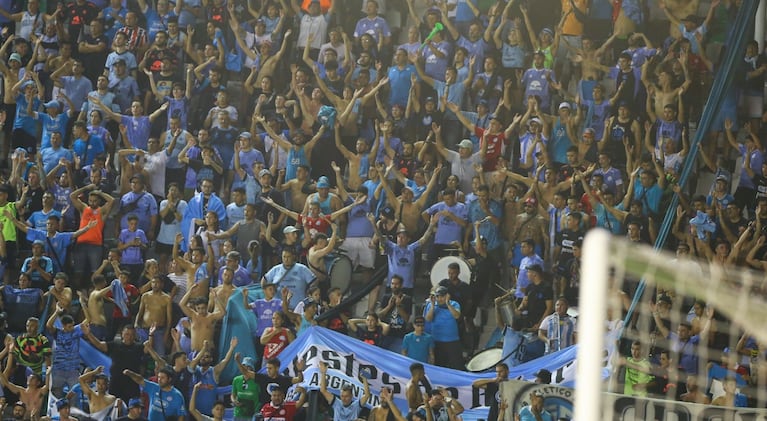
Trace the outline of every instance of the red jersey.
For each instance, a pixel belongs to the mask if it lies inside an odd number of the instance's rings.
[[[263,355],[264,361],[275,358],[286,348],[289,343],[288,330],[285,328],[281,328],[281,333],[272,337],[266,345],[265,343]]]
[[[271,402],[264,404],[261,410],[261,414],[265,420],[278,421],[292,421],[297,410],[295,402],[284,402],[281,406],[277,407],[272,406]]]
[[[308,226],[312,237],[317,233],[322,233],[327,234],[330,230],[331,224],[328,216],[321,214],[317,217],[312,217],[303,215],[299,215],[298,222],[299,225]]]
[[[134,302],[140,295],[139,290],[132,284],[129,283],[123,286],[128,299],[126,304],[127,304],[129,309],[132,302]],[[118,319],[131,318],[131,313],[127,316],[123,316],[122,312],[118,306],[115,306],[113,312],[113,318]],[[110,291],[107,293],[107,297],[113,298],[112,292]]]
[[[509,143],[505,136],[505,132],[502,131],[497,134],[488,134],[487,139],[487,147],[485,157],[483,163],[483,171],[488,172],[495,171],[497,168],[498,158],[502,156],[504,147]],[[475,135],[481,140],[486,130],[480,127],[475,127]]]

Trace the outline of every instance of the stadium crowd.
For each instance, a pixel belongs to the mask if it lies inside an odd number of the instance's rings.
[[[523,334],[532,358],[576,344],[578,327],[567,307],[577,307],[582,240],[587,230],[599,227],[638,243],[653,244],[671,196],[680,197],[672,237],[666,244],[682,261],[692,255],[724,268],[737,265],[767,270],[767,163],[765,159],[764,88],[767,58],[752,40],[734,68],[718,66],[733,36],[740,0],[642,2],[638,1],[341,0],[72,0],[0,0],[2,107],[0,111],[0,254],[2,258],[3,410],[13,419],[46,418],[45,395],[53,393],[60,419],[71,418],[76,407],[98,421],[117,416],[132,419],[221,419],[232,406],[234,419],[297,419],[305,416],[306,390],[285,394],[304,379],[280,374],[279,352],[345,299],[349,278],[336,285],[332,266],[347,258],[361,284],[374,283],[364,315],[345,307],[319,324],[424,363],[462,370],[479,345],[483,314],[495,307],[505,340]],[[631,318],[616,361],[621,393],[731,406],[755,405],[766,349],[747,333],[733,334],[724,318],[702,303],[668,290],[652,290],[642,302],[642,317]],[[407,393],[409,412],[399,412],[385,389],[368,419],[455,420],[463,409],[446,391],[423,389],[424,366],[414,363]],[[734,83],[697,156],[687,153],[717,72],[734,72]],[[219,344],[220,325],[236,292],[258,323],[257,336]],[[350,390],[331,394],[323,377],[320,392],[335,421],[365,417],[369,391],[355,401]],[[611,330],[619,328],[638,281],[626,280],[610,290],[623,309],[606,317]],[[695,195],[702,185],[676,183],[687,159],[699,159],[698,172],[715,180],[707,195]],[[78,353],[81,338],[112,359],[111,370],[84,369]],[[214,394],[222,371],[233,359],[240,370],[224,403]],[[548,418],[536,396],[519,415],[522,420]],[[508,366],[499,364],[496,378],[475,384],[487,389],[508,378]],[[443,278],[431,286],[435,262],[451,257]],[[256,343],[257,355],[238,355],[233,350],[242,340]],[[721,381],[724,393],[713,396],[714,379]],[[380,267],[389,268],[384,280],[373,277]]]

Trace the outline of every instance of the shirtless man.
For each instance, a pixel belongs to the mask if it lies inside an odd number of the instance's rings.
[[[381,388],[380,397],[380,404],[372,408],[369,415],[368,420],[373,421],[386,421],[390,419],[404,419],[398,407],[393,403],[391,393],[388,387]]]
[[[12,88],[20,81],[21,59],[19,54],[15,53],[10,56],[7,64],[0,59],[0,74],[2,74],[4,82],[3,87],[4,96],[3,97],[3,107],[7,114],[6,124],[3,128],[8,135],[12,132],[16,105],[15,92]],[[0,57],[5,57],[8,50],[15,38],[15,35],[10,35],[0,49]],[[2,156],[7,156],[8,146],[4,146],[4,152]]]
[[[419,227],[421,216],[431,191],[434,187],[442,169],[441,162],[436,168],[426,189],[416,201],[413,201],[414,197],[414,193],[411,189],[406,187],[402,189],[401,197],[396,197],[387,180],[389,172],[395,167],[391,166],[384,171],[383,167],[379,165],[378,170],[381,182],[386,192],[387,201],[395,211],[395,218],[401,222],[413,238],[416,234],[422,231]]]
[[[54,277],[53,287],[44,294],[44,299],[47,299],[48,295],[52,295],[54,298],[53,308],[57,305],[68,311],[72,301],[73,294],[71,288],[66,286],[69,278],[65,272],[59,272]]]
[[[305,165],[298,165],[296,172],[296,178],[284,183],[285,170],[280,168],[277,180],[276,189],[281,192],[288,190],[290,191],[290,201],[289,206],[290,210],[297,212],[302,212],[308,196],[316,191],[316,184],[312,183],[309,177],[309,168]]]
[[[103,372],[104,366],[99,366],[92,370],[86,370],[79,378],[79,383],[83,392],[88,397],[90,416],[97,420],[104,420],[110,411],[111,407],[115,404],[117,397],[108,392],[109,384],[109,379]],[[90,386],[91,382],[95,379],[96,390],[94,391]],[[104,410],[104,413],[99,413]]]
[[[195,289],[199,289],[199,284],[193,284],[181,300],[179,304],[183,312],[189,319],[191,326],[191,349],[195,351],[199,351],[203,349],[203,345],[206,340],[213,343],[214,330],[216,322],[224,317],[226,313],[225,304],[219,302],[218,306],[219,310],[213,313],[208,313],[208,305],[204,299],[196,299],[190,306],[189,301],[195,293]],[[216,301],[221,299],[216,296]]]
[[[88,294],[79,290],[80,302],[85,304],[83,308],[86,320],[90,323],[89,327],[92,334],[101,341],[107,341],[108,331],[108,323],[103,308],[103,303],[104,299],[111,290],[110,286],[102,275],[96,275],[93,280],[93,290]]]
[[[307,256],[308,267],[315,275],[317,282],[329,282],[329,276],[325,262],[325,257],[333,251],[336,245],[337,239],[338,227],[336,223],[331,223],[332,234],[329,239],[325,233],[318,233],[314,239],[315,243],[309,250]]]
[[[228,267],[224,267],[222,274],[222,284],[210,290],[208,302],[208,311],[213,313],[221,311],[225,311],[225,307],[230,297],[238,288],[233,284],[234,276],[234,271]],[[215,299],[217,296],[219,299]]]
[[[520,207],[521,203],[518,199],[518,192],[519,188],[517,184],[511,182],[505,189],[502,202],[503,208],[501,228],[501,234],[506,241],[511,241],[514,237],[517,216],[521,211]]]
[[[20,401],[24,403],[29,411],[28,414],[31,419],[37,419],[43,406],[43,398],[48,394],[48,385],[43,383],[40,375],[34,374],[29,374],[27,382],[27,387],[25,388],[9,382],[5,371],[0,376],[0,384],[8,389],[13,393],[19,395]]]
[[[691,81],[687,68],[687,54],[681,51],[679,60],[684,74],[684,82],[679,88],[673,88],[672,84],[673,80],[673,75],[669,67],[660,69],[657,83],[650,80],[647,73],[650,61],[646,61],[642,66],[641,70],[642,82],[645,86],[648,92],[648,99],[654,96],[653,110],[648,112],[648,114],[653,114],[657,116],[663,115],[664,107],[668,104],[676,104],[681,96],[689,88]],[[649,120],[654,122],[654,119]]]
[[[368,174],[368,168],[375,160],[378,149],[379,137],[375,138],[372,147],[368,148],[368,144],[366,140],[362,138],[358,139],[355,146],[355,152],[351,151],[344,146],[341,140],[341,129],[340,124],[336,124],[335,129],[335,143],[336,147],[347,160],[349,165],[348,170],[348,190],[356,191],[361,186]]]
[[[520,175],[511,171],[506,172],[513,180],[521,182],[534,190],[545,206],[546,205],[552,203],[556,193],[570,189],[573,182],[573,177],[561,182],[557,182],[558,178],[557,173],[554,169],[539,167],[535,174],[537,174],[544,170],[544,178],[545,180],[543,184],[539,183],[538,178],[531,178]],[[593,171],[595,167],[590,169]]]
[[[241,34],[245,32],[241,28],[236,16],[234,2],[227,3],[227,8],[229,15],[229,24],[238,44],[242,50],[251,60],[259,60],[260,68],[258,66],[253,68],[254,70],[258,69],[258,73],[257,80],[261,81],[264,76],[272,76],[277,64],[281,59],[287,49],[288,40],[293,31],[287,30],[284,34],[283,42],[280,49],[273,55],[268,54],[270,50],[273,51],[271,43],[262,42],[262,47],[266,49],[266,54],[261,54],[257,54],[255,44],[251,49],[246,43]],[[268,47],[263,45],[268,43]]]
[[[198,285],[202,285],[202,288],[195,288],[194,294],[191,298],[207,297],[210,280],[210,275],[203,264],[204,258],[204,251],[201,249],[190,249],[191,261],[184,258],[179,252],[179,245],[183,238],[182,234],[178,233],[175,238],[172,254],[177,265],[179,265],[187,275],[187,292],[192,291],[192,286]]]
[[[537,244],[547,244],[548,237],[547,232],[548,225],[545,218],[537,214],[538,204],[536,198],[530,197],[525,200],[524,205],[524,212],[517,216],[513,235],[509,240],[511,244],[515,244],[524,239],[532,239]]]
[[[170,342],[170,332],[172,328],[170,325],[172,318],[172,300],[170,296],[162,291],[163,281],[158,277],[154,277],[150,282],[152,289],[141,296],[138,312],[136,316],[135,326],[138,336],[141,341],[147,341],[149,329],[154,326],[156,328],[153,347],[156,352],[161,355],[165,355],[165,344]]]

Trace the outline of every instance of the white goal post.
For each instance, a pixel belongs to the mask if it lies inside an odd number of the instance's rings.
[[[692,297],[705,302],[728,321],[722,328],[732,335],[745,330],[761,344],[767,344],[767,275],[741,267],[723,267],[712,263],[694,260],[698,264],[686,264],[686,259],[678,259],[673,253],[655,250],[650,245],[638,245],[622,237],[616,237],[601,229],[593,229],[587,235],[583,243],[579,298],[578,343],[574,411],[574,420],[595,420],[604,419],[603,395],[607,382],[603,379],[605,340],[605,321],[609,305],[615,305],[608,300],[608,292],[613,287],[610,280],[612,270],[617,283],[626,278],[641,279],[650,288],[658,287],[676,292],[679,297]],[[721,353],[719,349],[710,353],[706,350],[701,358],[715,361]],[[642,308],[646,309],[649,304],[645,302],[636,306],[637,314]],[[735,348],[731,341],[730,350]],[[760,403],[765,396],[760,396]]]

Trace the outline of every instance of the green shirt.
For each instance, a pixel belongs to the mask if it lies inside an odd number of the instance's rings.
[[[633,386],[636,384],[645,384],[651,381],[654,377],[646,372],[649,372],[651,367],[650,362],[646,359],[636,360],[631,357],[627,358],[627,361],[634,365],[643,367],[643,371],[638,370],[630,367],[626,367],[624,394],[631,396],[647,396],[647,391],[643,389],[641,390],[634,390]]]
[[[261,406],[259,400],[260,388],[253,378],[245,381],[241,374],[233,379],[232,384],[232,394],[241,405],[234,406],[234,417],[251,417],[257,413]]]
[[[3,225],[2,232],[3,236],[6,241],[11,241],[15,242],[17,238],[16,228],[12,221],[6,218],[4,214],[6,210],[10,212],[13,216],[17,216],[17,212],[16,210],[15,203],[8,201],[4,206],[0,206],[0,221]]]

